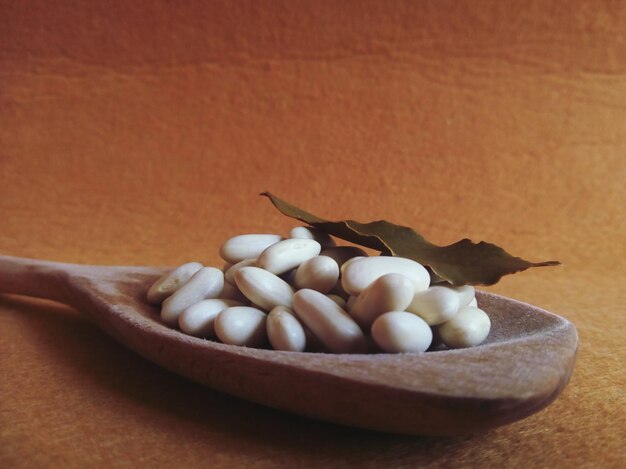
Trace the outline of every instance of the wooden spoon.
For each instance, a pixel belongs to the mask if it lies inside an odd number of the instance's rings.
[[[0,256],[0,292],[18,294],[55,300],[70,305],[87,314],[93,322],[124,345],[160,366],[212,388],[269,406],[309,417],[352,426],[384,431],[420,435],[452,435],[476,432],[518,420],[542,409],[554,400],[567,384],[573,369],[578,340],[575,327],[567,320],[533,306],[490,293],[477,292],[478,304],[491,316],[492,328],[486,343],[474,348],[411,354],[338,355],[283,352],[226,345],[189,336],[160,324],[158,309],[144,300],[147,289],[166,269],[146,267],[109,267],[76,265]]]

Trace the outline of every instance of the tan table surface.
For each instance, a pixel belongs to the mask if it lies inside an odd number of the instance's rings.
[[[287,232],[293,225],[256,194],[266,189],[328,218],[387,219],[414,227],[440,245],[466,237],[495,242],[515,254],[535,260],[560,259],[565,265],[511,275],[489,290],[538,305],[574,321],[581,340],[574,376],[563,394],[547,409],[523,421],[484,434],[455,438],[420,438],[376,433],[307,420],[229,397],[170,374],[126,350],[69,307],[12,296],[0,296],[0,467],[494,467],[626,467],[626,318],[626,4],[620,1],[506,2],[466,1],[418,2],[252,1],[248,2],[68,1],[0,1],[0,254],[94,264],[172,265],[194,259],[221,266],[216,250],[227,237],[244,232]]]

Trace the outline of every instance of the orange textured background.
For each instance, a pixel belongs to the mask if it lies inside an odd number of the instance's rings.
[[[531,260],[561,259],[563,267],[538,269],[508,277],[489,290],[532,303],[567,317],[578,326],[581,343],[573,379],[560,398],[542,413],[487,434],[457,438],[419,438],[379,434],[305,420],[216,393],[164,371],[127,351],[66,306],[0,295],[0,465],[4,467],[130,466],[293,467],[501,466],[548,467],[624,467],[626,463],[626,345],[626,3],[621,1],[503,2],[471,1],[291,1],[177,2],[173,1],[0,1],[0,253],[78,263],[172,265],[191,259],[221,264],[216,252],[223,239],[242,232],[285,232],[293,225],[256,194],[266,189],[327,218],[385,219],[412,226],[440,245],[466,236],[490,241]]]

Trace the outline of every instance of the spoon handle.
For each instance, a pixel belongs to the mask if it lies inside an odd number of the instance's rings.
[[[69,276],[81,270],[81,266],[56,262],[8,256],[0,256],[0,293],[8,293],[48,299],[72,305],[72,293],[68,285]]]

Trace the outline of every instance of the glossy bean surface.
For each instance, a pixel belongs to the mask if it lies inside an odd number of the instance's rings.
[[[152,285],[147,294],[147,299],[150,304],[161,304],[166,298],[170,296],[179,288],[184,284],[199,270],[204,266],[198,262],[190,262],[182,265],[164,275],[160,278]]]
[[[260,253],[268,247],[278,242],[283,239],[281,236],[273,234],[245,234],[230,238],[220,247],[220,256],[229,263],[234,264],[243,260],[257,258]]]
[[[310,239],[286,239],[270,246],[259,255],[256,262],[257,266],[274,274],[279,275],[299,266],[304,262],[318,255],[321,251],[321,247],[319,243]]]
[[[277,306],[271,310],[268,316],[266,325],[268,338],[272,347],[276,350],[301,352],[306,348],[306,337],[304,329],[291,310],[282,306]]]
[[[290,308],[292,304],[293,292],[293,288],[286,282],[277,276],[267,271],[257,267],[244,267],[239,269],[235,276],[236,285],[247,299],[261,308],[268,311],[277,306],[284,306]]]
[[[390,311],[403,311],[411,302],[414,296],[414,286],[410,279],[400,274],[385,274],[377,279],[370,285],[354,300],[349,309],[349,313],[361,327],[366,330],[370,327],[377,317]]]
[[[470,306],[461,309],[455,317],[439,326],[438,331],[441,339],[449,348],[462,348],[476,346],[482,343],[487,337],[490,331],[491,323],[489,316],[482,310],[476,307]]]
[[[205,299],[217,298],[223,289],[224,281],[224,277],[223,272],[219,269],[211,267],[204,267],[199,270],[182,286],[163,302],[161,313],[161,317],[164,323],[171,326],[177,326],[180,314],[187,308]]]
[[[421,353],[426,351],[432,342],[432,331],[426,322],[417,316],[411,313],[394,311],[386,313],[377,318],[374,322],[371,329],[372,337],[378,346],[384,351],[390,353]]]
[[[453,318],[459,311],[461,304],[461,295],[455,289],[444,286],[435,285],[430,287],[426,290],[415,294],[410,304],[406,310],[419,316],[423,319],[430,325],[439,325]]]
[[[351,319],[348,314],[331,299],[319,292],[307,289],[297,291],[293,299],[293,309],[297,316],[315,335],[318,339],[334,353],[364,353],[366,349],[365,337],[358,324]]]
[[[385,274],[394,273],[401,274],[408,278],[413,282],[416,293],[427,289],[430,283],[430,276],[425,268],[417,262],[405,258],[385,256],[378,257],[370,257],[359,259],[353,261],[342,269],[342,283],[344,290],[353,296],[360,293],[378,278]]]
[[[215,338],[214,321],[218,314],[225,309],[232,306],[241,306],[241,303],[233,300],[213,299],[207,299],[194,304],[183,311],[178,320],[180,329],[187,334],[198,337],[211,338]]]
[[[226,344],[253,347],[262,347],[266,342],[266,314],[262,311],[256,308],[245,306],[233,306],[225,309],[218,314],[215,320],[215,332],[220,341]]]
[[[296,271],[293,280],[293,285],[298,289],[309,288],[324,293],[328,293],[334,286],[339,278],[339,267],[335,260],[327,256],[316,256],[306,261],[299,266]]]

